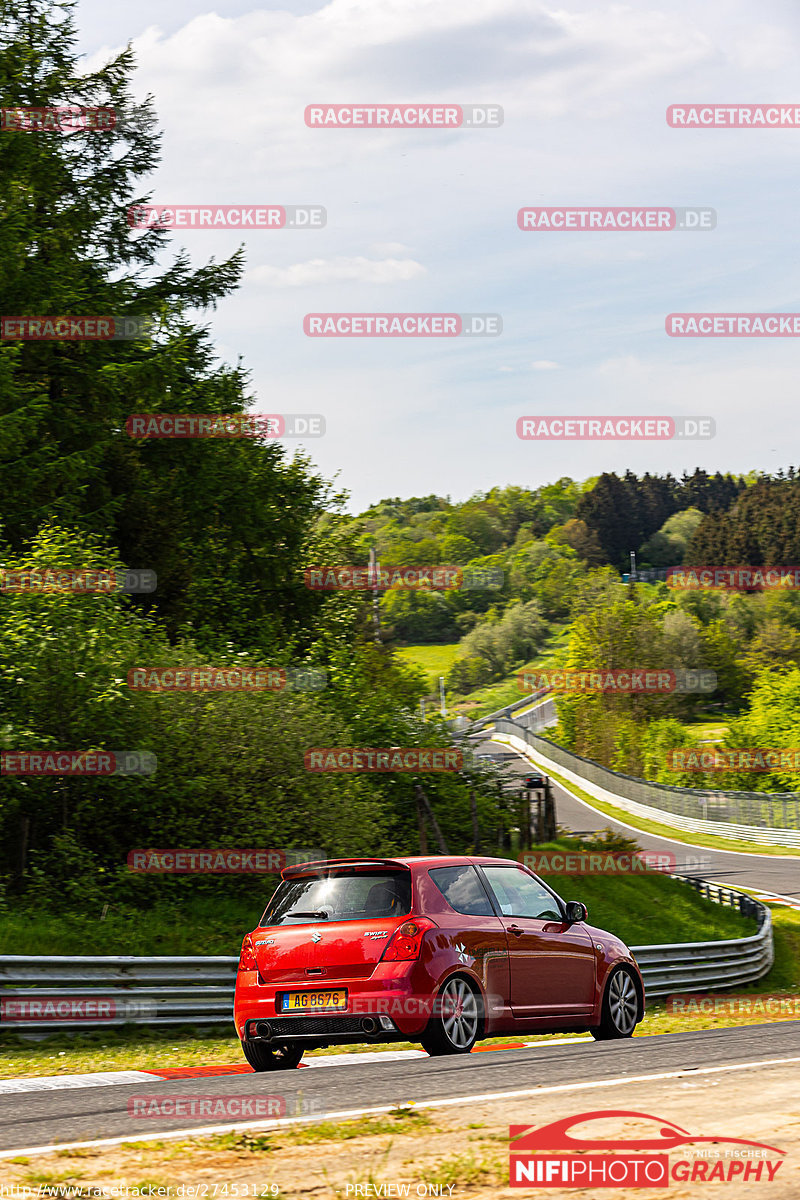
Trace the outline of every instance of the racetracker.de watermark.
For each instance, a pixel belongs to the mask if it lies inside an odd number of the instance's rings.
[[[503,587],[504,573],[501,568],[477,568],[450,566],[381,566],[376,567],[330,566],[307,568],[304,572],[305,586],[312,590],[323,590],[362,591],[401,588],[437,590],[495,590]]]
[[[526,851],[518,858],[522,864],[538,875],[602,875],[639,874],[658,872],[674,872],[677,862],[676,854],[670,852],[640,851],[633,853],[602,851],[574,851],[546,852]]]
[[[71,132],[77,130],[85,130],[105,132],[114,129],[117,123],[117,116],[114,108],[73,105],[65,105],[52,107],[33,107],[17,106],[0,108],[0,131],[35,132]]]
[[[711,231],[717,226],[716,210],[708,207],[564,207],[520,207],[517,216],[518,227],[524,231],[642,231]]]
[[[502,316],[495,313],[310,313],[303,318],[303,330],[308,337],[424,337],[499,336],[503,328]]]
[[[742,566],[728,567],[708,566],[668,567],[665,581],[668,587],[680,590],[712,589],[734,591],[759,591],[775,589],[795,589],[800,587],[800,566]]]
[[[11,341],[107,341],[134,340],[148,337],[153,328],[154,320],[147,316],[115,316],[104,314],[89,315],[0,315],[0,340]]]
[[[792,772],[800,771],[800,748],[766,748],[762,747],[697,749],[683,747],[668,751],[665,761],[668,770],[705,772],[718,771],[753,772],[785,771]]]
[[[666,333],[672,337],[734,337],[738,338],[759,337],[800,337],[800,313],[714,313],[685,312],[669,314],[665,319]]]
[[[516,427],[517,437],[523,440],[674,440],[681,439],[704,440],[716,437],[716,424],[713,418],[706,416],[693,417],[681,416],[604,416],[595,417],[570,415],[566,416],[525,416],[517,418]]]
[[[704,993],[696,994],[689,993],[670,995],[666,1002],[666,1013],[692,1018],[703,1018],[710,1015],[733,1018],[755,1018],[759,1020],[785,1020],[800,1019],[800,995],[783,993],[718,995]]]
[[[463,768],[463,753],[453,748],[431,747],[427,748],[413,747],[404,748],[321,747],[307,750],[304,755],[304,766],[307,771],[320,773],[367,772],[379,773],[398,772],[457,772]]]
[[[169,849],[132,849],[127,856],[127,868],[131,873],[145,874],[275,874],[290,866],[326,860],[326,852],[320,848],[286,849],[195,848],[191,849],[173,848]]]
[[[800,128],[800,104],[671,104],[666,111],[667,124],[675,128]]]
[[[433,129],[476,128],[497,128],[503,124],[504,116],[503,107],[495,104],[444,104],[422,103],[389,104],[385,103],[359,104],[318,104],[306,105],[304,116],[305,124],[311,128],[362,128],[366,129],[389,128]]]
[[[135,667],[130,670],[127,677],[128,687],[133,690],[160,693],[181,692],[255,692],[292,690],[307,692],[319,692],[327,686],[327,674],[323,668],[304,666],[293,668],[198,667],[156,668]]]
[[[321,1098],[296,1096],[247,1094],[235,1095],[206,1094],[192,1095],[165,1095],[158,1093],[129,1096],[127,1103],[127,1113],[133,1119],[172,1120],[176,1118],[237,1119],[282,1118],[289,1116],[310,1115],[324,1111],[325,1106]],[[240,1194],[234,1184],[230,1190],[220,1191],[219,1195],[234,1197]],[[215,1195],[212,1184],[205,1195],[210,1198]],[[261,1195],[270,1194],[262,1190]]]
[[[69,570],[54,568],[11,570],[0,568],[0,593],[29,595],[50,594],[67,594],[80,595],[112,593],[120,592],[126,594],[148,594],[156,591],[157,574],[150,570]]]
[[[682,668],[668,669],[655,668],[595,669],[564,668],[542,671],[522,671],[517,674],[518,688],[525,693],[542,690],[564,693],[655,693],[680,694],[700,692],[706,693],[713,692],[717,686],[717,674],[711,670]]]
[[[242,438],[323,437],[326,431],[325,417],[319,414],[132,414],[125,421],[125,431],[131,437],[137,439],[169,438],[174,439],[213,438],[221,439]]]
[[[0,999],[0,1024],[21,1024],[37,1022],[70,1023],[113,1021],[117,1023],[156,1016],[157,1004],[154,999],[128,998],[120,999],[95,994],[69,997],[40,995],[15,998],[8,995]]]
[[[247,229],[299,229],[324,228],[327,222],[326,209],[320,205],[198,205],[138,204],[128,210],[128,225],[134,230],[159,229],[218,229],[222,228]]]
[[[0,750],[0,775],[27,776],[73,776],[152,775],[157,771],[157,756],[149,751],[88,751],[46,750]]]

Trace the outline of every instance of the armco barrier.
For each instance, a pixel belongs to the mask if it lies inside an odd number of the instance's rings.
[[[800,848],[800,796],[795,793],[759,793],[681,788],[647,781],[615,772],[550,741],[510,718],[497,718],[487,734],[494,740],[509,744],[538,766],[555,771],[594,797],[632,814],[690,832],[697,832],[757,843]]]
[[[475,720],[469,727],[470,734],[485,728],[499,718],[507,718],[529,728],[536,729],[545,728],[558,722],[554,701],[546,699],[552,695],[550,688],[541,688],[500,709]]]
[[[769,909],[758,901],[740,892],[702,879],[677,877],[712,901],[737,908],[743,915],[754,917],[759,925],[756,935],[736,939],[705,942],[654,945],[631,947],[644,979],[647,997],[652,999],[679,991],[710,991],[756,981],[768,972],[774,961],[772,922]]]
[[[41,1020],[2,1019],[0,1031],[31,1032],[70,1030],[132,1024],[150,1026],[232,1024],[232,1004],[238,958],[231,957],[17,956],[0,956],[0,1002],[45,998],[53,1001],[112,1000],[116,1012],[105,1019]],[[759,921],[757,934],[733,940],[630,947],[641,968],[648,997],[664,996],[673,991],[715,990],[756,980],[768,972],[773,960],[772,924],[768,908],[744,894],[699,879],[683,880],[715,902],[730,905]]]
[[[33,1031],[118,1026],[127,1024],[150,1025],[199,1025],[232,1023],[232,1002],[238,961],[236,957],[30,956],[0,956],[0,1030],[9,1029]],[[44,999],[54,1001],[109,1001],[104,1019],[41,1020],[7,1019],[2,1011],[9,1001]]]

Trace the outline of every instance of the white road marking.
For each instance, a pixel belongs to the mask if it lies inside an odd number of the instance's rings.
[[[454,1105],[486,1102],[559,1093],[566,1093],[624,1086],[634,1083],[657,1082],[672,1079],[688,1078],[776,1066],[800,1064],[799,1056],[703,1068],[686,1068],[674,1071],[609,1079],[461,1096],[442,1099],[414,1101],[410,1106],[416,1108],[442,1108]],[[123,1145],[128,1142],[136,1142],[190,1139],[226,1133],[286,1127],[318,1121],[320,1114],[308,1116],[266,1119],[212,1126],[188,1128],[150,1134],[132,1133],[124,1136],[80,1142],[68,1142],[0,1151],[0,1159],[26,1155],[55,1153],[67,1150],[86,1149]],[[388,1113],[397,1110],[398,1104],[324,1113],[326,1122]]]
[[[326,1055],[308,1059],[301,1063],[300,1067],[331,1067],[367,1063],[373,1063],[385,1060],[402,1060],[423,1057],[428,1057],[424,1050],[412,1050],[377,1052],[351,1053]]]
[[[0,1095],[24,1092],[33,1092],[83,1088],[95,1086],[109,1086],[127,1083],[146,1082],[154,1083],[154,1076],[150,1073],[133,1070],[124,1070],[115,1072],[99,1072],[83,1074],[48,1076],[0,1080]]]

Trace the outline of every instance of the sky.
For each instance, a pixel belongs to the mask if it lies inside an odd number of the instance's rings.
[[[672,338],[664,330],[670,312],[800,312],[796,263],[797,181],[800,129],[675,129],[666,124],[669,104],[800,102],[798,9],[781,0],[621,5],[495,0],[305,0],[284,4],[81,0],[75,12],[87,68],[97,67],[130,40],[136,53],[135,95],[152,94],[163,137],[161,165],[146,184],[155,204],[321,204],[328,214],[324,229],[174,230],[169,254],[184,247],[196,266],[245,246],[247,265],[241,288],[205,317],[221,360],[247,366],[258,412],[323,414],[325,437],[284,443],[305,450],[321,473],[349,492],[352,512],[386,497],[437,494],[459,500],[497,485],[537,486],[564,476],[582,479],[607,471],[774,470],[800,460],[793,445],[800,352],[797,338]],[[504,330],[492,338],[310,338],[303,332],[303,316],[315,312],[500,313]],[[717,435],[706,441],[521,441],[515,430],[519,416],[711,415]],[[307,104],[379,103],[500,104],[504,124],[485,129],[313,129],[303,123]],[[521,206],[711,206],[718,220],[711,231],[520,231],[516,222]]]

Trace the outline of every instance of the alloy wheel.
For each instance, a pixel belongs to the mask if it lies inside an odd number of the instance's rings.
[[[628,972],[620,969],[613,977],[609,986],[609,1009],[613,1023],[622,1035],[628,1035],[635,1026],[638,1013],[638,997],[633,980]]]
[[[442,1024],[446,1035],[453,1046],[462,1049],[472,1043],[475,1039],[478,1027],[478,1008],[474,992],[462,978],[454,978],[446,984],[441,994]]]

